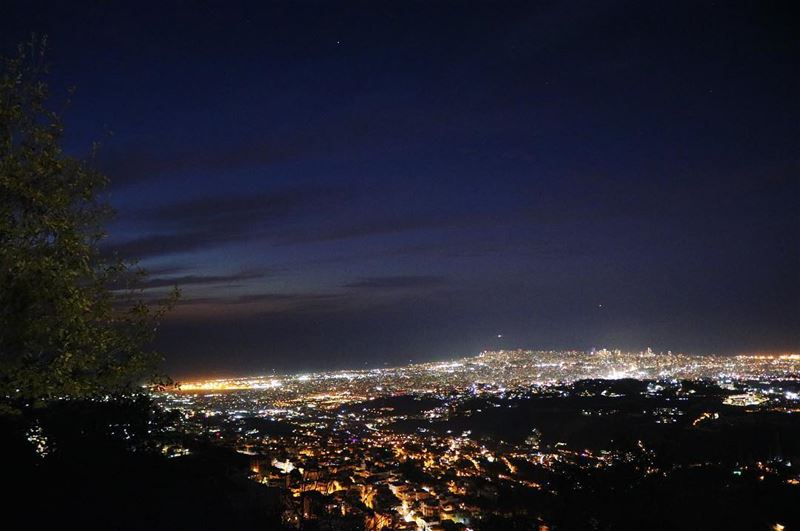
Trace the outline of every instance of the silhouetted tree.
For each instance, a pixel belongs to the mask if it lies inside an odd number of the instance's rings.
[[[33,38],[29,44],[20,45],[15,56],[2,60],[0,76],[0,409],[18,409],[56,396],[85,397],[102,393],[117,392],[154,375],[159,355],[148,347],[157,322],[168,304],[148,305],[134,286],[143,272],[127,262],[101,254],[99,245],[111,210],[100,195],[108,180],[94,165],[94,146],[91,155],[83,159],[66,154],[62,146],[63,125],[59,114],[50,108],[44,56],[46,40]]]

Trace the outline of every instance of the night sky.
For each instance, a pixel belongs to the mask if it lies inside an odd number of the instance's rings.
[[[383,365],[463,356],[498,347],[590,349],[596,347],[726,353],[799,350],[800,338],[800,52],[791,2],[368,2],[364,3],[100,2],[4,2],[0,10],[0,45],[6,54],[33,31],[49,35],[52,86],[59,99],[72,84],[78,89],[66,114],[68,151],[86,155],[93,140],[102,141],[100,164],[112,180],[109,198],[119,213],[104,247],[138,259],[151,271],[148,294],[155,297],[177,281],[184,297],[162,328],[158,342],[173,376],[240,374]]]

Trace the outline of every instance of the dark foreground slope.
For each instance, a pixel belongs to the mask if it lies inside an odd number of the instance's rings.
[[[157,452],[161,442],[154,439],[132,443],[138,437],[136,415],[129,410],[108,414],[109,405],[101,407],[60,407],[39,415],[38,423],[47,425],[50,436],[38,446],[28,441],[37,437],[28,420],[17,418],[2,418],[2,481],[4,488],[4,529],[46,529],[119,530],[168,529],[172,530],[279,529],[280,516],[278,492],[247,480],[248,460],[243,456],[223,449],[196,445],[193,455],[170,459]],[[151,418],[141,426],[153,426]]]

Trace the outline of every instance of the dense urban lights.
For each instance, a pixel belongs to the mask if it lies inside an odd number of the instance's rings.
[[[581,477],[618,468],[633,469],[639,477],[666,477],[685,465],[663,466],[650,440],[591,442],[591,438],[559,440],[557,425],[525,415],[516,418],[533,424],[521,431],[501,426],[487,433],[486,419],[493,423],[534,403],[562,409],[565,420],[573,412],[579,423],[610,423],[625,418],[631,428],[653,426],[703,433],[751,414],[793,414],[799,412],[800,358],[797,354],[724,357],[668,353],[603,351],[493,351],[457,360],[389,368],[187,382],[156,397],[166,409],[180,413],[176,430],[211,439],[252,458],[251,479],[288,493],[284,523],[294,527],[306,519],[363,516],[367,529],[440,529],[444,520],[467,527],[497,510],[498,499],[512,491],[557,497],[563,478],[580,488]],[[737,464],[729,473],[738,478],[753,474],[794,488],[800,477],[789,461],[777,454],[767,462]],[[163,451],[173,457],[187,456],[188,448],[169,444]],[[309,500],[310,492],[324,497],[325,507],[315,507]],[[707,458],[689,466],[718,466]],[[541,530],[548,524],[537,516]]]

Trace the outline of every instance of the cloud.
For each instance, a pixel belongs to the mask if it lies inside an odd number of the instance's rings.
[[[206,174],[211,175],[225,174],[242,169],[261,169],[299,160],[306,161],[320,157],[330,160],[350,160],[365,153],[385,149],[386,139],[401,130],[409,130],[415,127],[419,120],[428,115],[422,113],[412,116],[407,112],[359,100],[356,107],[342,107],[335,113],[326,113],[325,118],[313,118],[288,128],[277,129],[272,133],[253,136],[246,134],[233,140],[211,134],[211,139],[201,138],[186,145],[165,146],[163,142],[152,144],[140,141],[100,151],[100,168],[109,176],[111,189],[120,190],[129,186],[150,183],[160,179],[181,178],[186,175]],[[376,123],[393,124],[391,129],[376,127]]]
[[[324,301],[338,301],[346,298],[345,294],[337,293],[289,293],[266,292],[262,293],[254,293],[238,295],[228,295],[213,297],[194,297],[183,299],[178,303],[185,306],[219,304],[228,305],[245,305],[266,303],[293,304],[302,305],[310,303],[318,303]]]
[[[179,300],[175,309],[167,317],[168,321],[181,320],[209,319],[216,320],[231,318],[239,318],[277,314],[285,315],[324,314],[336,314],[358,306],[358,301],[344,293],[326,293],[322,292],[292,293],[265,292],[233,295],[186,297]]]
[[[497,226],[511,222],[513,219],[510,212],[497,213],[493,212],[446,212],[434,211],[413,213],[390,211],[379,207],[368,211],[359,211],[356,219],[334,216],[335,212],[325,218],[324,223],[314,224],[275,234],[273,240],[276,245],[290,245],[316,243],[418,231],[461,229]],[[370,202],[374,205],[380,205],[384,199],[377,197]]]
[[[122,242],[114,243],[105,243],[102,248],[104,254],[113,255],[118,255],[125,258],[133,258],[140,259],[189,251],[203,247],[209,240],[208,236],[198,233],[184,233],[180,234],[165,234],[151,235]]]
[[[368,277],[347,284],[343,287],[351,288],[366,289],[391,290],[396,289],[414,289],[436,287],[446,284],[446,280],[442,276],[419,275],[402,275],[398,276]]]
[[[186,264],[172,263],[173,264],[168,264],[156,266],[149,266],[144,268],[146,272],[151,278],[167,275],[176,275],[180,273],[185,273],[189,268]]]
[[[398,215],[379,215],[366,216],[361,219],[347,223],[334,223],[277,236],[277,243],[281,245],[322,242],[365,237],[403,232],[416,230],[437,229],[461,225],[463,221],[463,217],[441,216],[443,215],[409,217]]]
[[[300,134],[291,139],[285,140],[271,138],[251,139],[244,143],[232,146],[217,145],[214,149],[193,149],[165,150],[163,146],[145,146],[131,147],[124,150],[114,150],[100,151],[100,168],[109,175],[111,187],[116,189],[188,172],[219,173],[243,168],[257,168],[286,162],[299,157],[308,151],[316,149],[311,140]]]
[[[140,259],[208,249],[236,242],[261,240],[277,246],[309,244],[425,230],[443,230],[503,224],[509,222],[508,213],[500,214],[489,212],[419,212],[412,215],[383,207],[388,191],[363,185],[349,186],[321,186],[309,185],[246,196],[203,197],[137,212],[123,213],[129,220],[136,216],[138,230],[143,232],[142,236],[123,241],[111,241],[104,245],[105,252]]]
[[[217,247],[228,243],[251,239],[253,235],[292,219],[302,219],[304,215],[319,211],[331,202],[340,203],[348,200],[351,195],[344,187],[303,186],[248,196],[209,197],[189,200],[136,213],[144,231],[149,227],[158,232],[120,242],[111,241],[102,246],[105,253],[141,259]]]
[[[147,289],[176,286],[180,287],[188,285],[205,285],[226,284],[260,278],[264,278],[268,273],[264,271],[258,271],[256,272],[244,272],[228,275],[185,275],[174,277],[154,277],[148,278],[138,284],[140,288]]]

